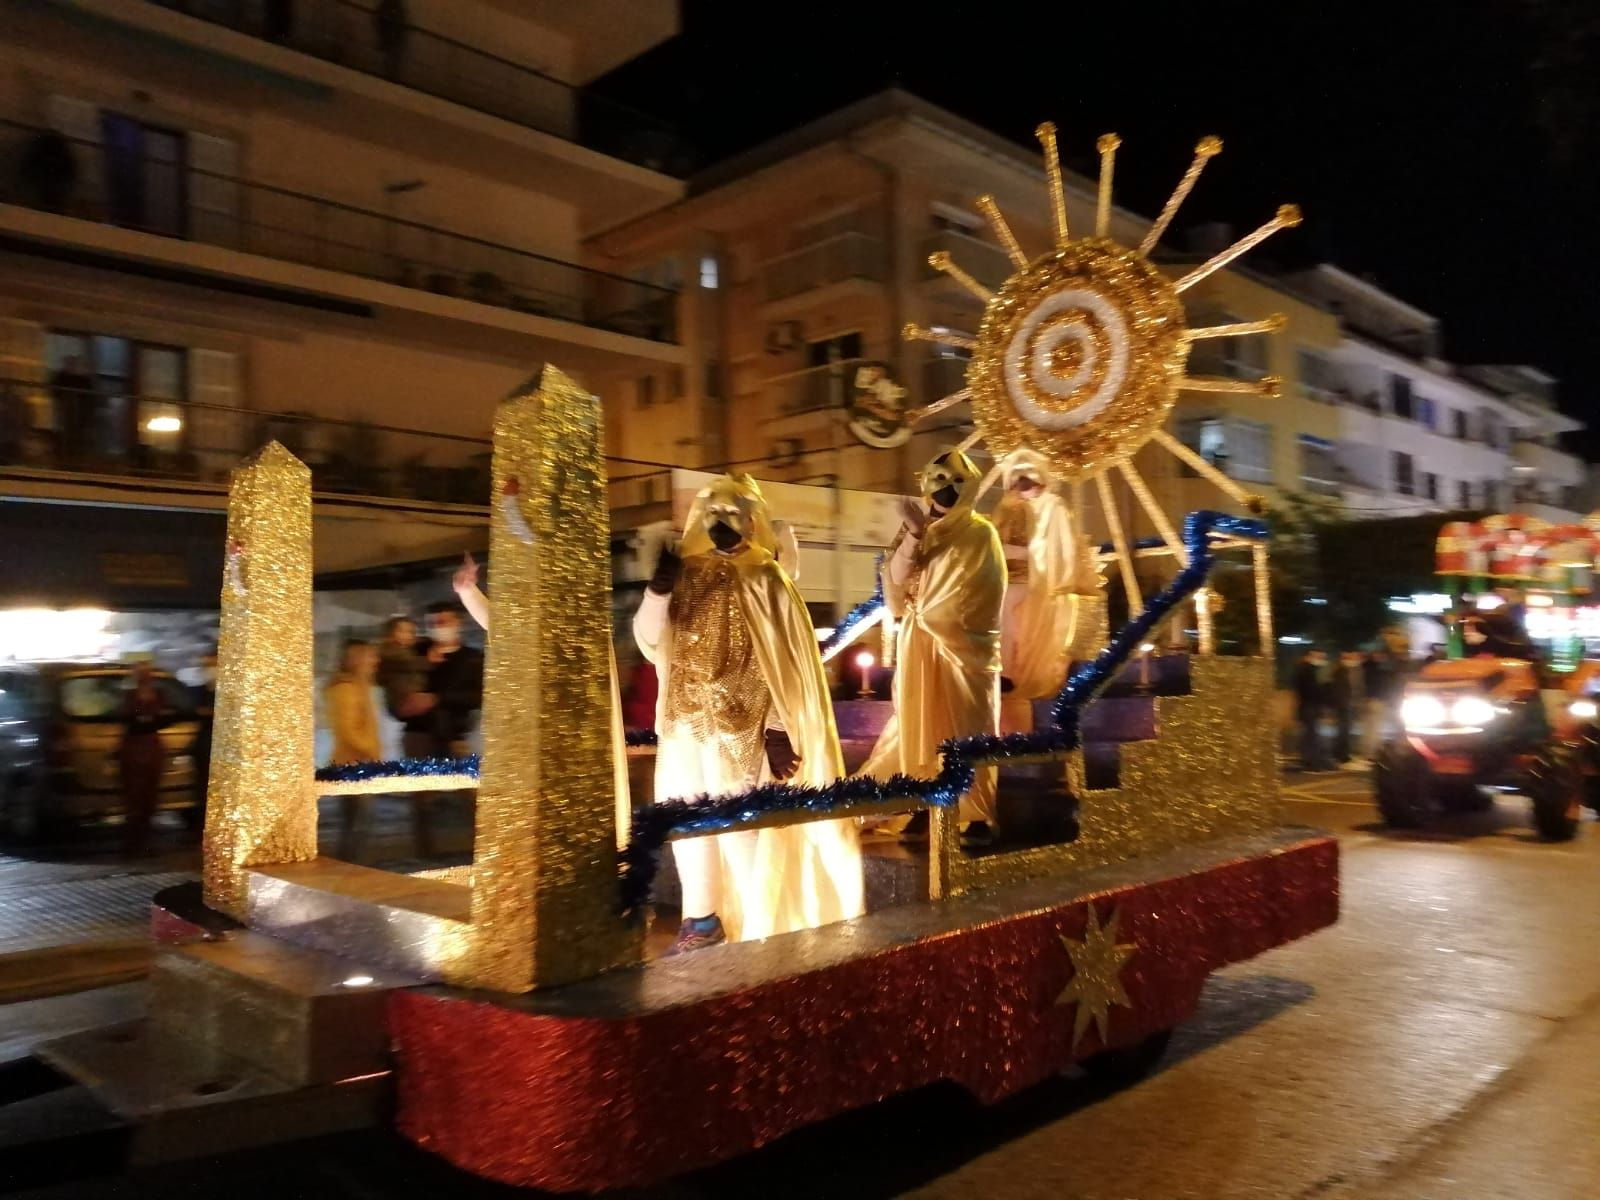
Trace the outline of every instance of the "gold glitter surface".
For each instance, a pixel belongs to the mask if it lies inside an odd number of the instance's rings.
[[[1192,695],[1155,697],[1158,737],[1122,745],[1117,789],[1088,790],[1081,751],[1072,753],[1066,762],[1069,788],[1079,800],[1080,836],[1073,842],[973,858],[955,847],[934,844],[942,860],[935,869],[949,895],[1120,861],[1218,837],[1270,829],[1282,821],[1276,742],[1260,731],[1275,728],[1271,663],[1259,658],[1193,656],[1190,661]]]
[[[997,458],[1025,446],[1045,456],[1058,476],[1065,480],[1081,479],[1130,458],[1160,427],[1174,403],[1187,354],[1184,311],[1172,284],[1141,253],[1105,239],[1080,239],[1036,260],[1029,268],[1012,276],[987,308],[967,375],[974,420]],[[1005,356],[1018,329],[1043,302],[1068,290],[1092,293],[1117,312],[1125,326],[1127,369],[1108,404],[1078,425],[1052,431],[1040,428],[1020,411],[1005,378]],[[1076,317],[1096,340],[1105,336],[1099,316],[1070,309],[1053,318],[1044,330]],[[1062,399],[1029,385],[1027,399],[1048,410],[1061,411]]]
[[[698,557],[687,561],[671,599],[670,618],[675,633],[672,669],[668,676],[662,734],[685,726],[698,742],[716,744],[728,779],[755,779],[764,755],[764,732],[771,695],[757,660],[748,625],[739,602],[736,568],[726,560]]]
[[[1074,974],[1056,1000],[1057,1005],[1075,1004],[1072,1042],[1074,1051],[1091,1022],[1096,1025],[1102,1045],[1107,1043],[1110,1006],[1133,1007],[1121,980],[1122,967],[1138,948],[1134,943],[1118,944],[1117,939],[1122,909],[1114,909],[1109,920],[1102,926],[1092,903],[1087,905],[1085,936],[1081,942],[1062,935],[1060,939],[1071,961]]]
[[[310,860],[317,855],[314,773],[311,489],[309,468],[274,441],[235,471],[231,485],[227,523],[228,559],[222,588],[217,697],[204,840],[204,894],[207,905],[243,920],[246,907],[245,867]]]
[[[509,477],[519,480],[523,516],[538,536],[530,546],[517,537],[498,506],[493,512],[490,553],[494,568],[483,716],[484,749],[477,811],[470,948],[464,960],[446,968],[452,982],[514,992],[581,979],[640,958],[642,934],[617,916],[617,872],[609,691],[609,528],[597,400],[555,368],[546,366],[535,386],[504,401],[496,415],[492,494],[501,495]]]

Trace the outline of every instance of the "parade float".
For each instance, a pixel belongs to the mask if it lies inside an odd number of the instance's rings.
[[[939,255],[933,261],[986,302],[964,392],[924,407],[919,417],[966,399],[994,471],[1028,451],[1073,513],[1089,488],[1102,500],[1111,540],[1097,555],[1120,571],[1131,619],[1107,631],[1103,597],[1076,594],[1071,668],[1053,697],[1031,702],[1030,728],[978,731],[943,743],[933,773],[765,783],[739,793],[626,804],[611,662],[607,515],[599,401],[551,366],[499,408],[495,425],[488,646],[481,760],[404,761],[317,772],[313,765],[311,500],[308,470],[276,444],[237,470],[230,502],[215,741],[204,847],[204,906],[159,903],[148,1018],[60,1040],[41,1052],[135,1126],[135,1153],[145,1161],[392,1120],[402,1135],[465,1170],[512,1184],[575,1192],[646,1183],[742,1154],[810,1123],[942,1080],[991,1103],[1069,1067],[1135,1072],[1152,1064],[1171,1030],[1193,1013],[1208,974],[1333,923],[1339,907],[1334,839],[1281,824],[1265,525],[1258,516],[1198,511],[1175,528],[1132,463],[1146,445],[1171,453],[1249,513],[1260,505],[1163,428],[1179,389],[1270,390],[1272,383],[1186,377],[1186,354],[1197,338],[1266,334],[1275,321],[1190,329],[1181,293],[1299,216],[1291,207],[1215,259],[1169,277],[1148,256],[1219,143],[1209,138],[1139,247],[1109,239],[1114,136],[1104,137],[1096,228],[1070,232],[1053,128],[1042,125],[1056,244],[1030,259],[990,201],[979,202],[1016,269],[993,294]],[[925,810],[927,845],[866,855],[864,916],[661,958],[648,919],[663,849],[675,841],[831,822],[857,823]],[[317,856],[318,795],[477,787],[471,865],[402,876]],[[959,838],[958,804],[987,770],[1000,787],[1061,808],[1053,837],[973,848]],[[1207,572],[1227,554],[1242,554],[1255,570],[1261,657],[1216,656]],[[884,596],[861,604],[822,647],[832,656],[889,619]],[[1151,654],[1158,627],[1180,612],[1199,629],[1194,652]],[[1126,537],[1112,489],[1129,492],[1159,535]],[[1135,568],[1137,557],[1169,560],[1167,581],[1146,598]]]

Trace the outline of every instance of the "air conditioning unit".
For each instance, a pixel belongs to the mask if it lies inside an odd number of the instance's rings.
[[[766,339],[766,352],[771,355],[779,355],[799,348],[803,342],[803,324],[799,321],[792,320],[773,323],[769,328]]]
[[[804,438],[795,437],[775,439],[772,443],[768,458],[772,466],[778,468],[790,468],[799,465],[805,448]]]

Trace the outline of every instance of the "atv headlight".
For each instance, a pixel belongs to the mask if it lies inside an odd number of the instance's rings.
[[[1459,726],[1470,726],[1480,728],[1492,721],[1496,714],[1494,706],[1487,700],[1481,697],[1467,696],[1456,700],[1450,710],[1450,716],[1453,723]]]
[[[1600,707],[1594,699],[1588,698],[1580,698],[1571,702],[1568,707],[1569,714],[1575,718],[1582,720],[1590,720],[1600,716]]]
[[[1403,725],[1409,730],[1418,729],[1434,729],[1440,727],[1446,720],[1446,708],[1436,697],[1425,695],[1416,695],[1404,698],[1400,707],[1400,713]]]

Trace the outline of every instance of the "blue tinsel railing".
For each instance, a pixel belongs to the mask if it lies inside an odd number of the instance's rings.
[[[733,796],[670,799],[640,806],[634,810],[630,839],[622,855],[622,900],[624,910],[634,910],[647,901],[662,848],[673,834],[710,834],[738,829],[770,814],[802,812],[817,820],[861,805],[906,802],[907,806],[951,807],[971,788],[977,768],[1015,758],[1064,753],[1077,748],[1080,711],[1112,679],[1156,625],[1203,584],[1215,560],[1212,534],[1262,541],[1269,532],[1263,520],[1199,510],[1185,517],[1182,540],[1190,559],[1169,584],[1123,627],[1096,658],[1071,674],[1051,707],[1052,727],[1027,733],[974,735],[947,741],[940,748],[942,767],[932,780],[898,775],[885,781],[853,776],[816,789],[773,782]],[[476,774],[476,756],[464,759],[407,760],[327,768],[316,772],[319,781],[440,774]],[[852,610],[823,645],[824,650],[848,638],[855,627],[875,614],[883,602],[881,591]],[[649,730],[629,730],[628,745],[653,745],[656,736]]]

